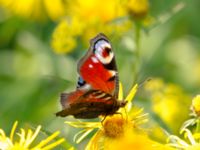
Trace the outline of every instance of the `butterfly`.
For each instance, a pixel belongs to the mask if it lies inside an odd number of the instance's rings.
[[[100,33],[97,36],[90,40],[90,45],[89,49],[86,54],[82,57],[78,63],[78,72],[79,76],[78,78],[77,87],[75,91],[68,93],[61,93],[61,100],[62,110],[56,113],[56,116],[64,117],[72,114],[75,118],[86,119],[96,118],[101,115],[104,116],[116,114],[117,110],[121,107],[124,107],[128,101],[121,100],[123,101],[118,100],[119,82],[117,68],[114,54],[112,50],[111,44],[108,39],[104,34]]]

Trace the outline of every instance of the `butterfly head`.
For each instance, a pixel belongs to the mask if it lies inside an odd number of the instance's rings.
[[[95,55],[100,62],[104,64],[109,64],[112,60],[114,56],[114,54],[112,50],[111,49],[111,45],[108,41],[108,40],[103,34],[99,34],[94,40],[93,38],[94,44],[93,51]]]
[[[120,107],[125,107],[128,102],[129,101],[122,100],[124,101],[119,101],[120,105]]]

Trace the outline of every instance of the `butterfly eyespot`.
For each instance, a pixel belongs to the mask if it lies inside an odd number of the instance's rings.
[[[95,45],[95,55],[99,60],[101,62],[104,64],[109,64],[112,60],[114,56],[113,52],[111,50],[111,46],[108,42],[104,40],[102,40],[98,41]]]
[[[77,84],[77,88],[83,87],[86,83],[82,78],[82,77],[79,76]]]

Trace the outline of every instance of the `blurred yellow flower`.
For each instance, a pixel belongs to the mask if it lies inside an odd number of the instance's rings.
[[[153,79],[153,83],[152,80],[152,79],[147,82],[147,84],[145,84],[145,88],[147,91],[154,92],[160,90],[164,85],[164,83],[162,79],[156,78],[157,79]]]
[[[144,16],[148,11],[149,7],[148,0],[128,0],[124,1],[118,0],[107,0],[105,3],[100,0],[84,0],[86,1],[79,0],[75,0],[75,1],[67,3],[67,13],[66,18],[63,19],[54,30],[52,42],[53,48],[56,53],[67,53],[72,51],[76,47],[78,47],[76,42],[78,38],[80,44],[85,46],[89,40],[100,32],[106,33],[106,35],[111,36],[113,35],[118,36],[129,31],[130,29],[134,29],[133,26],[133,20],[129,19],[128,15],[130,14],[139,17]],[[60,28],[60,24],[63,24],[64,21],[67,27],[64,30]],[[141,23],[147,25],[152,22],[152,18],[150,19],[146,19],[147,22]],[[68,40],[63,40],[57,36],[61,31],[63,34],[63,38]],[[68,48],[65,47],[68,45]],[[63,46],[64,44],[64,48],[62,48]],[[69,41],[70,38],[70,43]]]
[[[135,18],[141,18],[145,16],[146,16],[147,12],[148,14],[149,9],[149,5],[148,0],[128,0],[127,5],[128,12],[131,13],[129,14]]]
[[[8,12],[10,12],[16,15],[27,18],[31,20],[43,21],[48,18],[54,21],[59,20],[64,16],[66,15],[66,0],[53,0],[55,1],[47,0],[0,0],[0,6],[1,6]]]
[[[189,129],[185,128],[181,130],[180,133],[183,134],[184,134],[184,139],[179,138],[179,137],[174,135],[170,135],[168,140],[169,144],[168,145],[177,149],[186,150],[199,150],[200,148],[200,144],[199,142],[200,138],[196,139],[194,135]]]
[[[35,146],[31,146],[38,135],[40,131],[41,127],[42,126],[38,126],[34,132],[30,129],[26,132],[25,130],[21,128],[21,132],[15,133],[17,134],[19,139],[17,141],[14,137],[15,131],[17,127],[18,122],[16,121],[13,126],[9,137],[7,136],[3,130],[4,129],[0,129],[0,149],[5,150],[30,150],[28,149],[35,150],[47,150],[52,149],[57,146],[63,142],[64,142],[64,138],[58,139],[55,140],[57,141],[51,142],[59,135],[59,131],[55,132],[51,135],[36,145]],[[52,142],[49,144],[47,143]]]
[[[52,40],[51,44],[53,49],[54,49],[56,53],[60,54],[69,52],[73,50],[75,48],[76,44],[76,40],[74,36],[78,34],[78,30],[80,29],[80,25],[79,23],[79,28],[75,29],[78,24],[77,20],[72,20],[68,22],[66,21],[68,20],[63,20],[57,27],[54,32],[52,36]],[[70,27],[74,27],[74,31],[73,28]]]
[[[198,114],[195,112],[198,111],[199,107],[199,103],[200,97],[198,94],[197,96],[193,98],[192,105],[192,106],[194,113],[196,114],[191,114],[192,116],[192,118],[185,121],[182,126],[180,130],[180,134],[183,134],[182,138],[177,137],[179,136],[171,135],[169,136],[168,141],[169,145],[178,149],[189,150],[199,150],[200,148],[200,120]],[[198,109],[196,110],[193,109]]]
[[[54,51],[54,52],[62,54],[71,52],[75,47],[79,47],[77,41],[78,40],[79,44],[84,46],[84,48],[88,47],[89,40],[93,37],[98,33],[101,32],[105,33],[109,36],[111,36],[115,31],[115,36],[119,35],[131,28],[131,22],[129,21],[128,20],[120,23],[105,23],[105,24],[101,22],[91,22],[83,21],[78,18],[72,16],[69,22],[67,19],[64,19],[58,24],[53,33],[52,38],[51,44]],[[70,38],[70,43],[69,41]]]
[[[200,95],[197,95],[194,99],[193,97],[192,104],[192,108],[194,112],[197,116],[200,116]]]
[[[190,128],[192,127],[196,127],[195,131],[194,129],[195,133],[193,135],[195,138],[196,139],[200,140],[200,120],[199,116],[200,112],[200,95],[197,95],[197,96],[193,98],[191,107],[192,113],[190,113],[191,118],[185,121],[182,126],[181,128],[181,132],[182,131],[190,127]]]
[[[80,0],[76,0],[72,2],[74,3],[70,3],[69,8],[69,14],[72,16],[76,16],[81,20],[87,22],[94,22],[99,21],[100,23],[104,23],[112,20],[119,17],[124,16],[124,11],[120,4],[121,4],[120,0],[108,0],[104,2],[103,2],[100,0],[86,0],[84,1]]]
[[[152,108],[155,113],[165,122],[171,130],[177,133],[184,120],[188,119],[190,100],[190,96],[183,92],[183,90],[178,86],[174,84],[168,84],[164,83],[161,79],[152,79],[145,85],[145,89],[148,93],[152,102]]]
[[[86,0],[84,1],[80,0],[76,0],[68,3],[68,12],[66,18],[63,19],[54,30],[52,41],[53,48],[56,53],[67,53],[73,50],[77,45],[76,42],[78,38],[80,44],[85,45],[83,46],[87,45],[89,40],[97,34],[97,33],[102,32],[106,33],[106,35],[110,36],[114,33],[116,35],[122,33],[126,31],[132,27],[131,22],[130,20],[126,19],[121,19],[128,15],[120,0],[109,0],[103,3],[101,0]],[[58,34],[63,33],[63,39],[69,39],[70,37],[70,40],[74,39],[74,41],[75,45],[69,44],[69,43],[68,40],[62,40]],[[63,22],[66,24],[64,29],[59,27],[64,23]],[[63,44],[65,46],[69,45],[68,48],[62,48]]]

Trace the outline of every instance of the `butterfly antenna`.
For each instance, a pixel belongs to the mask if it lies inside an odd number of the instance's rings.
[[[101,121],[102,127],[103,125],[103,123],[107,116],[106,114],[103,119]]]
[[[146,79],[139,84],[138,87],[139,88],[143,87],[145,84],[152,80],[152,78],[148,78]]]
[[[124,106],[124,110],[126,115],[126,121],[128,121],[128,114],[126,108]]]

